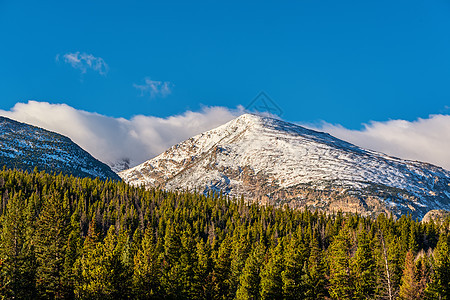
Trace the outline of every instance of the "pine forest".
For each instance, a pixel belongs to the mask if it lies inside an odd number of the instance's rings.
[[[134,187],[117,181],[82,178],[35,171],[30,173],[4,169],[0,173],[0,296],[5,299],[450,299],[450,218],[423,223],[406,216],[396,219],[382,214],[375,218],[337,212],[329,215],[311,210],[295,210],[247,203],[244,199],[231,199],[224,195],[167,191]]]

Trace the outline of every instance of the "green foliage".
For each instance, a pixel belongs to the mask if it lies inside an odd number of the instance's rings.
[[[36,268],[35,257],[30,232],[34,224],[29,222],[30,215],[30,210],[27,210],[27,200],[22,198],[20,193],[14,195],[11,200],[7,203],[6,211],[1,218],[2,229],[0,242],[1,272],[2,276],[1,278],[2,294],[9,298],[31,298],[35,293],[35,276]]]
[[[271,250],[269,254],[269,258],[263,269],[261,273],[261,289],[260,291],[261,299],[277,299],[282,298],[283,294],[283,284],[282,275],[284,268],[283,248],[280,244]]]
[[[259,242],[256,246],[246,261],[245,266],[240,277],[240,281],[236,296],[237,299],[260,299],[260,276],[261,268],[263,261],[264,251],[263,247]]]
[[[134,257],[133,280],[133,289],[134,293],[143,299],[149,299],[156,298],[161,295],[160,275],[161,277],[160,263],[152,231],[149,227],[145,232],[145,233],[137,253]]]
[[[328,294],[326,287],[327,283],[326,272],[326,268],[324,260],[324,256],[323,252],[320,248],[317,240],[314,235],[310,243],[310,255],[307,262],[304,266],[304,275],[302,278],[302,282],[304,286],[303,293],[304,291],[304,298],[312,300],[317,299],[321,299],[325,298]],[[295,299],[295,293],[291,296]]]
[[[304,295],[305,285],[308,282],[303,273],[309,273],[304,269],[306,265],[306,250],[304,244],[294,235],[286,245],[286,248],[284,252],[284,270],[281,272],[282,282],[283,297],[286,299],[297,299],[299,295]]]
[[[449,240],[449,236],[447,232],[442,232],[439,238],[437,245],[433,253],[433,266],[434,268],[432,276],[431,282],[427,290],[427,293],[430,299],[450,299],[450,263]]]
[[[70,231],[69,209],[66,203],[64,203],[60,193],[54,192],[46,197],[44,201],[42,210],[37,221],[37,225],[35,237],[35,254],[37,259],[36,284],[40,295],[45,298],[67,298],[70,293],[69,284],[64,276],[67,272],[65,263],[67,248],[67,244]]]
[[[355,275],[355,299],[369,299],[374,297],[376,284],[375,265],[374,255],[372,248],[372,244],[368,238],[366,232],[362,229],[358,237],[357,245],[357,249],[355,255],[352,260],[353,268],[353,272]]]
[[[0,296],[4,298],[149,299],[394,299],[401,297],[411,299],[450,299],[450,287],[449,220],[437,223],[422,224],[406,216],[397,220],[381,215],[376,219],[338,213],[334,215],[251,204],[221,195],[166,191],[133,187],[121,182],[104,181],[35,172],[29,173],[3,169],[0,174]]]

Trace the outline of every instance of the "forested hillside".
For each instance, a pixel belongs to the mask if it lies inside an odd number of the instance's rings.
[[[440,222],[421,223],[405,216],[397,220],[381,215],[376,220],[338,213],[331,215],[308,211],[299,211],[245,203],[243,199],[230,199],[217,195],[205,196],[201,194],[165,191],[132,187],[122,182],[96,180],[48,174],[36,171],[31,174],[3,169],[0,173],[1,213],[0,248],[0,293],[5,298],[57,298],[150,299],[154,298],[181,299],[383,299],[450,299],[449,218]]]

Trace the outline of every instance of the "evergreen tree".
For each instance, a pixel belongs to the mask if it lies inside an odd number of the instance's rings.
[[[217,256],[214,261],[214,267],[212,275],[212,280],[214,292],[213,298],[217,299],[221,298],[225,298],[229,295],[230,283],[229,279],[231,272],[231,247],[230,240],[226,239],[221,243],[218,251]]]
[[[304,293],[305,299],[315,300],[316,299],[322,299],[327,296],[326,283],[326,268],[323,256],[322,251],[319,247],[318,242],[315,236],[311,239],[310,248],[310,255],[308,259],[307,263],[304,268],[305,273],[303,277],[304,284],[305,288]]]
[[[404,245],[401,242],[400,237],[391,238],[388,248],[388,260],[389,268],[391,273],[392,295],[398,295],[401,283],[401,279],[403,275],[404,259],[404,253],[401,247]]]
[[[210,255],[207,246],[201,239],[197,244],[196,257],[197,255],[197,261],[195,264],[193,283],[193,290],[198,299],[210,299],[212,296],[212,286],[210,278],[211,268],[212,270]]]
[[[260,290],[261,299],[279,299],[283,297],[283,283],[282,274],[284,267],[283,257],[282,252],[283,251],[281,242],[270,252],[269,257],[269,261],[265,264],[261,274],[261,292]]]
[[[95,248],[90,244],[85,245],[84,253],[77,265],[81,270],[81,280],[82,284],[76,287],[76,295],[81,298],[126,299],[130,294],[130,286],[131,270],[125,263],[123,255],[125,246],[123,241],[120,241],[116,235],[115,228],[111,226],[103,243],[96,243]]]
[[[145,299],[153,299],[161,297],[160,278],[160,263],[158,259],[158,254],[154,240],[153,233],[149,227],[145,232],[145,233],[141,243],[141,246],[138,250],[136,255],[134,258],[134,265],[133,282],[134,294],[140,298]]]
[[[181,271],[181,275],[179,279],[180,283],[183,288],[182,294],[186,296],[187,298],[191,298],[196,296],[195,292],[194,283],[195,268],[195,264],[197,260],[196,253],[196,244],[193,238],[193,233],[190,225],[185,224],[185,229],[182,233],[181,238],[181,243],[182,247],[179,262]]]
[[[282,276],[282,283],[283,295],[284,299],[297,299],[304,294],[305,285],[302,281],[304,278],[303,274],[305,270],[303,270],[305,262],[305,253],[306,251],[303,243],[300,242],[297,237],[292,237],[284,252],[284,261],[285,267],[281,274]]]
[[[344,228],[338,234],[333,242],[330,246],[329,253],[330,279],[330,296],[334,299],[353,299],[355,289],[354,286],[354,278],[350,266],[350,259],[349,255],[351,243],[350,241],[348,229]]]
[[[67,286],[68,293],[67,293],[66,297],[70,298],[74,298],[74,289],[76,278],[76,274],[74,268],[76,261],[80,254],[82,246],[81,231],[79,225],[79,217],[76,211],[71,218],[70,232],[67,241],[67,250],[65,256],[64,264],[63,279]]]
[[[84,241],[83,247],[81,252],[81,256],[77,259],[74,265],[74,273],[76,274],[76,278],[74,291],[77,298],[101,298],[103,294],[102,291],[102,277],[101,258],[103,255],[103,248],[101,244],[101,236],[94,217],[89,224],[88,234]]]
[[[182,247],[181,238],[178,230],[174,224],[170,223],[166,226],[166,230],[164,238],[164,252],[161,257],[162,263],[162,268],[161,285],[165,294],[173,298],[183,298],[187,295],[183,295],[184,286],[183,286],[181,280],[183,271],[181,266],[179,262],[181,257]]]
[[[244,227],[239,227],[233,234],[232,248],[231,259],[231,272],[229,282],[230,280],[230,295],[235,295],[239,284],[239,279],[246,262],[251,250],[251,244],[246,230],[244,230]]]
[[[37,225],[35,247],[37,262],[37,269],[36,273],[37,279],[37,287],[40,295],[45,298],[53,298],[58,299],[67,298],[70,293],[70,285],[65,279],[64,272],[65,270],[64,265],[66,256],[67,244],[67,240],[70,228],[69,209],[65,204],[62,197],[58,193],[54,193],[45,200]]]
[[[436,247],[433,253],[433,268],[434,270],[432,276],[431,282],[427,290],[427,294],[430,299],[450,299],[450,253],[448,239],[448,235],[442,232],[440,236]]]
[[[6,211],[0,220],[1,225],[0,242],[0,258],[1,264],[0,268],[2,276],[1,287],[1,296],[7,298],[35,298],[35,270],[36,266],[32,244],[31,237],[27,235],[27,227],[32,226],[27,220],[26,215],[27,211],[25,205],[27,203],[16,194],[9,201],[6,207]]]
[[[263,261],[264,251],[263,247],[259,242],[252,251],[249,257],[247,258],[244,269],[242,271],[240,278],[239,286],[236,295],[236,299],[251,299],[255,300],[260,299],[260,276],[261,266]]]
[[[375,291],[376,280],[375,271],[375,261],[373,255],[372,247],[370,242],[363,228],[358,237],[358,241],[357,250],[352,260],[353,267],[355,276],[355,299],[369,299],[374,297]]]

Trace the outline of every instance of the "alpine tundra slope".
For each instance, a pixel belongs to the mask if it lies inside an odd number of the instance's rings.
[[[249,114],[245,114],[215,129],[205,132],[173,146],[162,154],[135,167],[119,173],[123,180],[135,186],[156,187],[173,190],[194,190],[202,192],[215,191],[238,197],[243,196],[246,200],[279,206],[286,204],[294,209],[306,207],[329,212],[335,211],[356,212],[366,215],[376,215],[383,212],[392,213],[397,216],[409,212],[415,217],[422,218],[427,211],[434,209],[450,210],[450,172],[444,169],[427,163],[404,160],[361,148],[322,132],[313,131],[297,125],[272,118]]]

